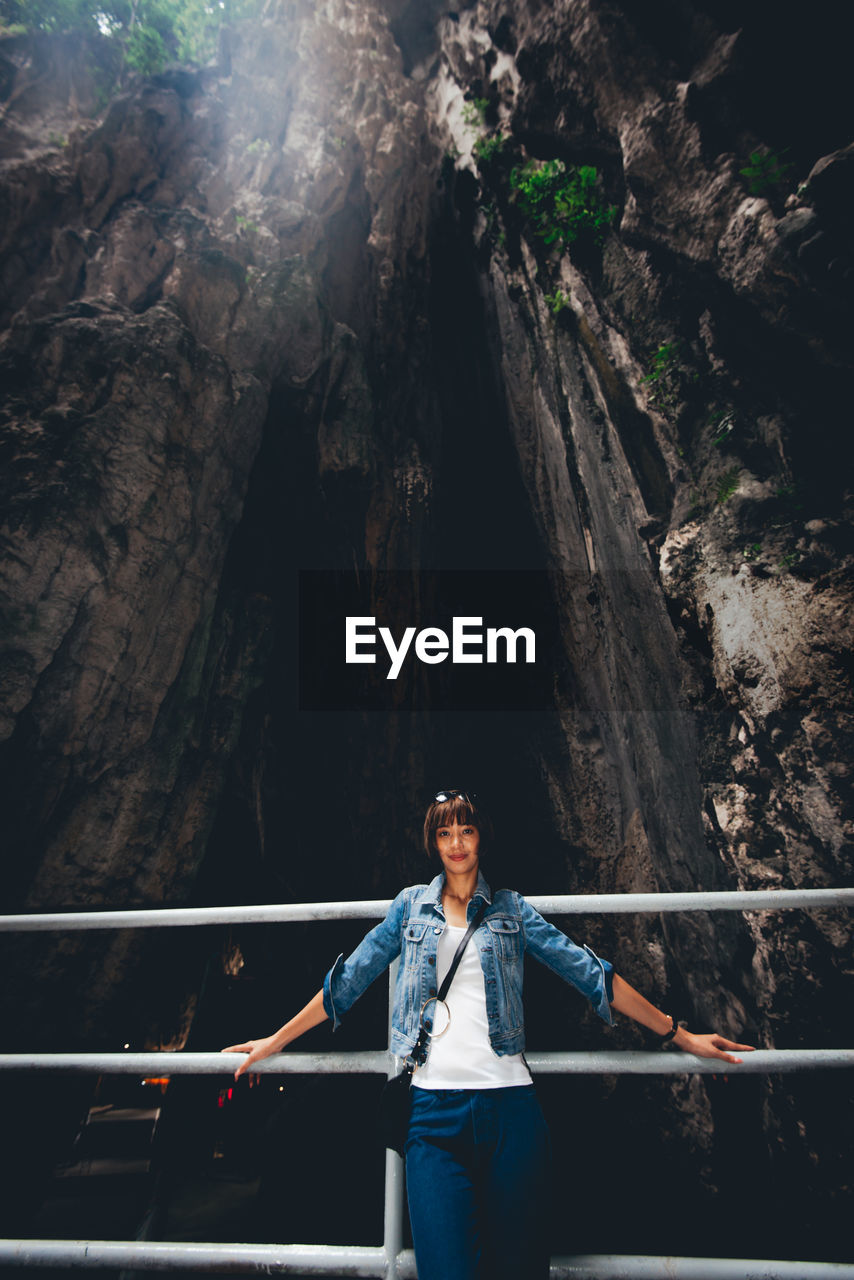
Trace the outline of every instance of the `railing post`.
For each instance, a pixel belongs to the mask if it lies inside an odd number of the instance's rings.
[[[386,1258],[386,1280],[398,1280],[399,1275],[398,1264],[403,1242],[403,1160],[393,1151],[387,1148],[385,1170],[384,1230],[384,1247]],[[390,1044],[394,992],[399,964],[399,959],[391,963],[389,974],[389,995],[388,1032]],[[392,1077],[397,1071],[397,1060],[389,1053],[388,1078]]]

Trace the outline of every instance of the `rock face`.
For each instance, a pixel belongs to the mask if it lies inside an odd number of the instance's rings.
[[[293,8],[232,36],[224,64],[211,71],[166,73],[114,101],[99,122],[79,121],[71,107],[26,91],[29,50],[9,41],[20,82],[4,173],[5,467],[3,738],[9,838],[15,869],[9,902],[20,906],[185,900],[196,879],[249,697],[270,664],[274,606],[262,569],[248,591],[240,553],[229,555],[265,430],[269,448],[291,431],[280,492],[325,484],[335,493],[335,520],[377,543],[375,559],[407,554],[408,531],[393,528],[400,492],[419,471],[417,429],[429,430],[429,409],[413,403],[406,371],[424,345],[419,268],[433,199],[426,117],[404,75],[384,14],[347,6]],[[396,366],[401,377],[373,394],[365,360]],[[311,454],[311,476],[286,474],[300,448]],[[296,547],[277,548],[286,568],[300,560]],[[123,960],[107,966],[110,991]],[[398,418],[413,430],[395,439]]]
[[[839,886],[851,877],[851,518],[845,402],[850,373],[852,247],[847,217],[854,161],[839,113],[780,107],[798,34],[777,30],[770,67],[760,20],[681,2],[656,20],[598,0],[490,0],[453,12],[373,0],[268,5],[261,20],[228,33],[216,65],[142,79],[95,117],[89,56],[67,43],[5,38],[2,215],[3,532],[2,760],[9,910],[378,896],[425,875],[414,852],[424,783],[472,780],[511,800],[503,872],[526,893]],[[552,706],[538,714],[365,714],[301,715],[293,704],[295,570],[358,570],[402,620],[406,601],[385,599],[383,572],[439,566],[545,570],[560,648]],[[595,1081],[573,1103],[608,1102],[612,1140],[625,1142],[627,1172],[614,1172],[607,1143],[589,1158],[618,1198],[634,1194],[631,1160],[661,1138],[651,1177],[688,1214],[684,1252],[693,1252],[706,1197],[721,1192],[744,1250],[834,1256],[834,1216],[846,1191],[837,1114],[844,1086],[810,1079]],[[844,1045],[851,934],[842,911],[592,918],[586,933],[648,997],[690,1021],[762,1046]],[[17,945],[5,962],[22,992],[12,1004],[16,1046],[82,1048],[123,1038],[180,1045],[187,1036],[210,944],[108,939]],[[566,245],[539,237],[519,191],[519,173],[530,160],[594,166],[606,225]],[[741,1207],[758,1182],[771,1187],[793,1223],[776,1246]],[[31,996],[34,979],[68,981],[83,994],[63,1010]],[[240,944],[260,975],[271,958],[249,935]],[[643,1044],[635,1029],[621,1025],[608,1044]],[[579,1043],[601,1045],[599,1030],[583,1022]]]
[[[762,196],[748,190],[746,157],[769,138],[732,110],[734,97],[757,70],[748,53],[755,33],[714,30],[707,14],[685,12],[678,64],[660,32],[639,28],[616,6],[575,3],[542,8],[494,4],[445,21],[432,99],[477,183],[473,238],[490,344],[530,505],[552,570],[573,685],[558,711],[563,739],[536,744],[561,829],[595,856],[572,868],[573,884],[609,889],[846,884],[850,875],[851,701],[849,683],[851,536],[842,372],[850,365],[839,338],[850,330],[851,245],[818,192],[823,171],[848,172],[848,149],[821,158],[799,137],[804,183],[789,196],[772,184]],[[678,990],[700,1019],[754,1043],[821,1044],[846,1037],[839,1015],[850,970],[850,928],[844,912],[663,919],[664,939],[645,922],[617,934],[616,951],[633,950],[634,971],[665,1001]],[[598,165],[605,198],[617,205],[616,233],[561,254],[545,246],[521,217],[513,171],[527,156]],[[793,1161],[779,1182],[815,1186],[795,1155],[794,1113],[818,1115],[811,1087],[766,1085],[762,1100]],[[481,125],[460,125],[457,89],[484,101]],[[686,1126],[699,1153],[710,1118],[693,1100]],[[818,1169],[836,1164],[829,1150],[814,1160]]]

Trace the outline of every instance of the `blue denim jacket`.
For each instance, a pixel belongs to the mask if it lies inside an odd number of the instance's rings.
[[[601,1018],[611,1026],[612,965],[598,957],[588,946],[580,947],[548,922],[515,891],[499,890],[493,895],[481,873],[466,915],[470,922],[482,898],[488,903],[485,914],[469,945],[477,945],[484,978],[490,1044],[498,1056],[522,1052],[525,1046],[522,996],[523,956],[528,953],[586,995]],[[437,991],[436,970],[438,942],[446,923],[442,904],[443,872],[429,884],[407,887],[396,896],[384,920],[371,930],[347,959],[340,955],[323,981],[323,1005],[335,1028],[362,993],[402,951],[394,996],[390,1050],[402,1058],[414,1047],[419,1033],[420,1012],[424,1002]]]

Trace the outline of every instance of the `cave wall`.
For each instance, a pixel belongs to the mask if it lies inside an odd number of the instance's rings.
[[[484,25],[514,44],[521,81],[515,91],[494,44],[472,60],[471,45],[449,32],[449,65],[506,111],[509,133],[541,156],[600,160],[607,185],[621,203],[617,237],[607,238],[599,261],[579,264],[505,236],[505,251],[490,243],[483,279],[523,474],[552,562],[566,572],[587,571],[597,589],[594,601],[566,602],[568,644],[578,646],[571,668],[599,685],[583,698],[599,731],[611,731],[601,770],[621,773],[605,811],[620,814],[617,838],[639,805],[662,886],[736,878],[743,885],[843,882],[850,869],[850,702],[847,681],[850,514],[844,413],[845,327],[850,314],[851,259],[819,192],[825,174],[849,172],[850,151],[810,159],[796,193],[756,198],[740,182],[739,158],[763,141],[719,106],[726,83],[755,71],[742,49],[752,33],[713,31],[701,10],[693,14],[705,37],[680,66],[614,7],[575,4],[530,12],[493,7]],[[662,338],[680,352],[665,380],[650,379],[650,355]],[[502,200],[501,176],[481,175],[482,200]],[[569,303],[555,318],[544,304],[544,295],[558,284]]]
[[[845,398],[850,359],[843,349],[850,323],[851,246],[820,190],[827,174],[841,191],[850,176],[851,148],[821,155],[822,143],[848,140],[805,100],[791,144],[799,180],[757,196],[741,171],[757,146],[780,146],[793,112],[769,129],[757,14],[729,24],[702,7],[680,7],[681,34],[615,5],[481,5],[440,22],[442,46],[428,94],[450,140],[457,170],[473,172],[472,240],[495,365],[530,504],[553,575],[572,681],[558,692],[560,732],[536,743],[556,823],[590,854],[566,867],[573,886],[611,890],[847,884],[851,869],[850,494]],[[850,977],[850,924],[842,911],[668,917],[622,923],[604,935],[659,1001],[683,1000],[695,1019],[759,1044],[844,1043],[846,990]],[[617,205],[616,234],[556,253],[520,223],[512,170],[530,156],[598,166],[606,197]],[[839,1094],[822,1115],[817,1082],[761,1085],[769,1164],[750,1154],[755,1180],[777,1183],[793,1199],[839,1173],[833,1128]],[[704,1135],[727,1128],[709,1089],[704,1104],[656,1084],[646,1098],[655,1114],[674,1109],[711,1181],[720,1180],[720,1158],[704,1149]],[[462,114],[458,90],[481,100],[481,122]],[[799,65],[795,28],[781,57]],[[655,355],[671,352],[663,373]]]
[[[66,41],[4,37],[2,159],[2,780],[7,852],[6,910],[330,897],[374,897],[423,876],[416,835],[425,789],[467,781],[510,804],[503,870],[526,892],[843,885],[851,872],[851,515],[845,401],[850,369],[850,131],[834,94],[812,101],[819,34],[790,102],[801,33],[777,22],[771,59],[761,11],[734,15],[725,5],[674,3],[653,19],[615,3],[488,0],[461,8],[327,0],[267,5],[262,21],[224,32],[217,63],[139,80],[99,112],[88,51]],[[546,571],[561,648],[553,705],[536,715],[302,715],[293,704],[293,576],[301,567],[381,572],[461,564]],[[691,1024],[778,1046],[845,1044],[851,937],[845,913],[826,911],[602,918],[573,923],[659,1005],[669,999]],[[187,1042],[205,967],[220,963],[209,939],[151,941],[124,935],[17,943],[4,951],[17,1046],[86,1048],[130,1035],[152,1045]],[[715,1191],[746,1127],[753,1143],[744,1173],[814,1202],[801,1230],[823,1229],[848,1184],[837,1163],[836,1087],[777,1077],[728,1100],[705,1079],[590,1085],[618,1134],[643,1110],[661,1116],[666,1156]],[[595,165],[616,218],[601,242],[549,248],[525,224],[510,174],[529,157]],[[740,170],[761,145],[791,153],[792,180],[756,195]],[[275,972],[282,953],[248,935],[239,942],[256,973]],[[74,981],[75,1002],[31,995]],[[608,1044],[638,1046],[641,1033],[621,1025]],[[573,1032],[585,1047],[602,1043],[590,1019]],[[502,145],[479,158],[472,143],[502,135]]]
[[[260,24],[225,33],[219,64],[204,70],[176,70],[136,84],[93,120],[77,104],[93,99],[84,50],[61,41],[35,48],[19,37],[4,42],[10,97],[3,179],[4,383],[4,807],[7,817],[8,907],[186,901],[199,871],[250,696],[275,664],[279,604],[271,598],[298,565],[405,561],[420,545],[426,471],[419,456],[431,434],[431,397],[417,371],[426,358],[422,272],[433,187],[426,121],[381,11],[345,4],[285,6]],[[241,517],[262,444],[280,472],[277,495],[266,487],[265,502],[302,504],[290,526]],[[69,1033],[86,1038],[127,964],[128,941],[93,945],[88,999],[100,1012]],[[396,516],[405,493],[408,519]]]

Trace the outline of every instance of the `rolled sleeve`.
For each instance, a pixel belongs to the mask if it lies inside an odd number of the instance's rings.
[[[578,990],[589,1000],[597,1014],[610,1026],[614,1022],[610,1005],[613,998],[613,966],[609,961],[601,959],[589,946],[579,946],[558,928],[547,921],[520,896],[520,910],[525,937],[525,948],[528,953]]]
[[[613,1005],[613,981],[614,967],[609,961],[602,959],[601,962],[603,966],[605,978],[606,995],[609,1005]]]
[[[345,959],[342,952],[325,976],[323,982],[323,1007],[327,1015],[333,1022],[333,1029],[337,1029],[340,1023],[332,993],[333,981],[337,987],[336,974]]]
[[[340,954],[323,980],[323,1008],[333,1023],[333,1029],[337,1029],[346,1013],[371,984],[400,953],[402,932],[408,908],[408,890],[402,890],[393,901],[385,918],[366,935],[348,958]]]

